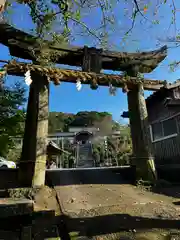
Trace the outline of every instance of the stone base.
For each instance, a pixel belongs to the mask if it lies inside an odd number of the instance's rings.
[[[31,200],[24,199],[18,200],[10,199],[6,198],[4,199],[0,199],[0,219],[5,218],[17,216],[22,215],[32,214],[32,213],[34,209],[34,202]]]
[[[136,168],[136,180],[140,180],[140,179],[142,180],[149,181],[153,182],[157,180],[157,176],[156,169],[154,163],[154,159],[150,158],[147,157],[147,158],[140,159],[136,158],[135,166]]]

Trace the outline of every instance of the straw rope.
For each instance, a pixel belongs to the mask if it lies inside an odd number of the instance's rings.
[[[19,63],[15,61],[10,61],[9,63],[4,66],[4,70],[9,74],[17,75],[22,74],[29,70],[32,72],[39,72],[39,73],[48,77],[49,81],[53,81],[56,85],[60,84],[60,81],[71,82],[76,82],[77,79],[84,83],[95,85],[96,84],[107,86],[111,84],[114,86],[121,87],[125,84],[148,84],[154,86],[160,84],[164,84],[164,81],[158,80],[153,80],[139,79],[135,77],[123,76],[119,75],[107,74],[98,74],[90,72],[85,72],[74,70],[61,69],[50,67],[46,67],[38,65],[33,64]]]

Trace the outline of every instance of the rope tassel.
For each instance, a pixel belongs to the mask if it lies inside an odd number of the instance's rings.
[[[25,74],[25,82],[29,87],[32,82],[30,71],[29,69]]]
[[[111,96],[115,96],[117,91],[117,88],[115,87],[111,84],[109,86],[109,92]]]
[[[82,89],[82,85],[80,80],[77,80],[76,85],[77,90],[80,91]]]

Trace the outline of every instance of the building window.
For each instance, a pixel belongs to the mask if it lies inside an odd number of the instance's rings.
[[[153,141],[154,141],[163,137],[163,132],[162,123],[160,122],[158,123],[156,123],[151,125],[152,133]]]
[[[173,136],[178,132],[176,119],[174,118],[172,118],[170,119],[156,123],[152,124],[151,127],[151,131],[152,141],[154,141],[166,138]]]
[[[162,122],[164,131],[164,137],[175,134],[177,134],[177,125],[176,120],[177,119],[173,118]]]

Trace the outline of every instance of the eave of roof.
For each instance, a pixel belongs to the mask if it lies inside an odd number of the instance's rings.
[[[178,78],[178,80],[172,83],[168,83],[166,86],[162,87],[157,91],[153,92],[148,98],[147,96],[146,103],[148,105],[150,105],[154,103],[154,101],[157,101],[165,98],[166,97],[167,97],[168,92],[172,90],[173,89],[180,87],[180,81]]]
[[[152,93],[148,98],[147,96],[146,101],[147,107],[150,106],[151,106],[156,103],[156,102],[160,100],[163,100],[168,97],[167,96],[168,92],[172,90],[172,89],[179,88],[180,86],[180,80],[178,80],[173,83],[166,84],[168,85],[166,86],[161,88],[157,91]],[[170,107],[180,106],[180,101],[179,99],[175,100],[171,100],[171,98],[167,103],[166,105]],[[121,116],[121,117],[125,118],[129,118],[129,111],[124,111]]]

